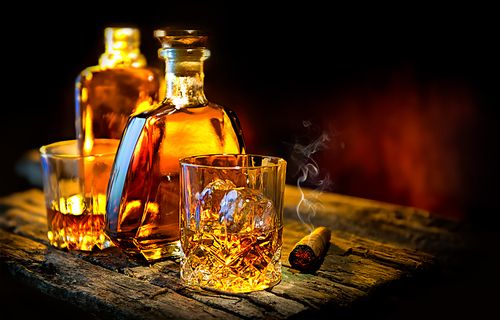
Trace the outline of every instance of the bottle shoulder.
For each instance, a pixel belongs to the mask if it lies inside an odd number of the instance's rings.
[[[161,102],[156,110],[155,116],[178,116],[182,115],[187,117],[191,116],[192,117],[220,118],[222,117],[229,116],[227,115],[233,111],[223,106],[212,102],[210,102],[204,105],[188,106],[180,108],[176,108],[175,106],[170,103],[166,102]]]
[[[81,71],[77,77],[76,82],[83,82],[90,81],[96,78],[102,79],[106,79],[127,78],[135,78],[151,82],[159,83],[161,79],[161,73],[159,69],[152,67],[135,67],[123,65],[124,66],[116,66],[112,68],[103,68],[97,65],[88,67]]]

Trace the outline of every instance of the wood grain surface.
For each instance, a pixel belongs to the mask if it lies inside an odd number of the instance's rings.
[[[282,282],[267,290],[242,294],[228,294],[205,288],[192,288],[184,285],[180,279],[178,261],[168,260],[152,263],[131,259],[116,248],[88,252],[60,250],[48,245],[43,194],[38,188],[0,198],[0,253],[2,277],[8,277],[62,303],[68,303],[78,310],[98,318],[135,319],[284,319],[316,315],[350,315],[361,314],[378,301],[405,288],[418,285],[439,275],[440,265],[437,258],[416,248],[423,243],[418,236],[419,232],[428,236],[438,232],[444,237],[454,237],[428,223],[431,217],[417,210],[331,194],[322,194],[322,206],[311,220],[317,226],[331,227],[332,234],[328,251],[315,269],[307,273],[290,268],[288,256],[296,242],[306,235],[309,227],[300,221],[296,209],[303,196],[296,187],[287,186],[285,200],[284,236],[282,256],[283,271]],[[352,231],[363,228],[384,216],[400,216],[397,221],[417,236],[404,238],[403,232],[388,229],[382,224],[391,225],[386,221],[377,226],[389,232],[377,239],[366,231],[360,235]],[[401,237],[407,240],[397,246]]]

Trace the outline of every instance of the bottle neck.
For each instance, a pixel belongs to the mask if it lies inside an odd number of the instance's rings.
[[[102,54],[99,60],[99,66],[103,69],[124,66],[139,68],[146,67],[147,63],[145,57],[139,52],[130,52],[118,51],[116,50],[112,52],[106,52]]]
[[[209,51],[202,49],[191,49],[169,48],[160,50],[160,56],[166,60],[166,69],[165,73],[166,87],[166,92],[165,101],[173,105],[178,109],[203,105],[208,103],[204,93],[204,84],[203,61],[209,57]]]
[[[145,57],[140,53],[140,34],[138,29],[130,28],[105,28],[105,51],[101,56],[99,60],[99,64],[102,69],[124,66],[140,68],[147,65]]]

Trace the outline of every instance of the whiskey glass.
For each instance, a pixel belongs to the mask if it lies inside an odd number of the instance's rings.
[[[48,229],[47,236],[51,245],[60,249],[91,251],[96,245],[100,250],[113,245],[104,233],[106,194],[112,166],[119,141],[118,139],[96,139],[91,153],[81,154],[77,140],[62,141],[40,147],[40,154],[42,169],[43,185],[47,215],[47,221]]]
[[[286,161],[276,157],[244,154],[223,154],[186,157],[180,160],[180,199],[181,255],[181,278],[186,284],[196,287],[209,288],[227,292],[249,292],[268,288],[278,283],[281,279],[281,257],[283,226],[283,200],[285,184]]]

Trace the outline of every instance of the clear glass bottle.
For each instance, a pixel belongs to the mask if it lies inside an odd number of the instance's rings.
[[[79,147],[82,152],[91,152],[94,139],[105,138],[120,139],[129,116],[134,113],[138,113],[151,109],[153,105],[159,101],[159,91],[161,79],[161,74],[159,70],[147,66],[146,58],[140,53],[140,33],[138,29],[130,28],[105,28],[105,51],[99,59],[99,65],[89,67],[82,71],[76,80],[75,100],[76,132]]]
[[[191,155],[222,153],[245,153],[245,143],[238,119],[233,111],[208,101],[203,90],[204,80],[203,61],[209,57],[210,51],[205,48],[209,33],[198,30],[180,30],[167,28],[155,31],[155,35],[160,41],[163,47],[159,51],[159,56],[166,60],[166,99],[152,110],[131,117],[125,129],[115,160],[108,189],[106,232],[113,242],[128,254],[141,254],[149,261],[171,256],[179,256],[179,159]]]

